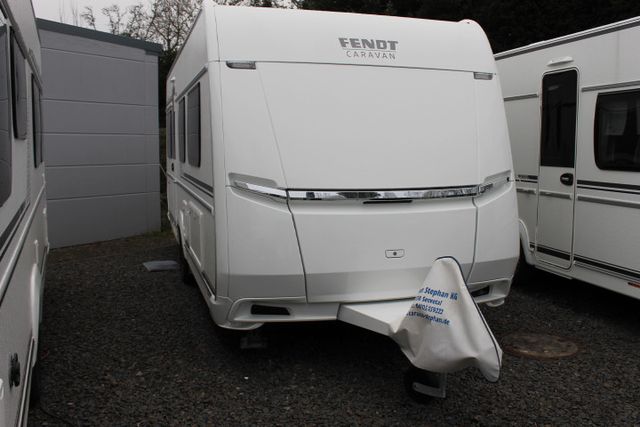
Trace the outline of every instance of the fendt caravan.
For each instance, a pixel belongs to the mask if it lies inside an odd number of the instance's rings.
[[[414,299],[435,259],[445,255],[457,259],[477,302],[499,304],[506,298],[518,257],[516,197],[502,97],[490,46],[480,26],[470,21],[455,23],[378,16],[260,8],[217,6],[207,0],[168,77],[168,191],[169,217],[185,258],[209,306],[214,322],[225,328],[250,330],[268,322],[340,320],[349,307]]]
[[[522,249],[528,264],[566,277],[575,278],[640,299],[640,57],[637,50],[640,45],[640,17],[597,28],[501,53],[496,57],[503,88],[516,173]]]
[[[0,0],[0,426],[26,425],[32,372],[36,361],[43,276],[48,248],[46,216],[46,205],[41,125],[41,108],[40,45],[31,3],[24,0]]]

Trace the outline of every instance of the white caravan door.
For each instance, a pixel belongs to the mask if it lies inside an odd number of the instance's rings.
[[[538,202],[535,255],[538,260],[564,268],[570,268],[572,260],[572,251],[575,187],[575,159],[577,108],[577,93],[578,71],[574,69],[560,72],[549,73],[543,77],[542,91],[540,161],[538,183]]]

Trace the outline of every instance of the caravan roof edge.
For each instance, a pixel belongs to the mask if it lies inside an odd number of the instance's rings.
[[[495,54],[495,60],[505,59],[510,57],[543,49],[564,44],[570,42],[577,41],[633,27],[640,26],[640,16],[602,26],[543,41],[538,42]]]

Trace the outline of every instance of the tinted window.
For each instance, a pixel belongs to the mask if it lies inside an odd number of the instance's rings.
[[[597,166],[601,169],[640,171],[640,91],[625,92],[599,95],[597,101],[595,119],[595,158]]]
[[[185,143],[186,139],[185,116],[185,99],[184,97],[179,101],[178,124],[178,131],[179,151],[180,161],[184,163],[186,159],[186,154]]]
[[[200,84],[197,84],[188,94],[187,128],[188,134],[187,143],[188,141],[188,160],[190,165],[198,167],[200,166],[201,133],[200,118]]]
[[[560,73],[548,74],[543,79],[542,104],[541,153],[541,166],[574,167],[575,163],[576,104],[577,94],[577,72],[573,70]]]
[[[166,136],[167,156],[171,159],[175,159],[175,123],[174,125],[175,115],[173,109],[168,109],[166,116],[166,125],[167,123],[166,130],[167,134]]]
[[[41,90],[34,76],[32,78],[32,108],[33,118],[32,122],[33,126],[34,166],[37,167],[43,161],[42,126]]]
[[[10,133],[9,102],[9,78],[7,62],[8,61],[7,42],[7,27],[5,18],[0,11],[0,207],[4,204],[11,194],[12,176],[11,166],[12,146],[12,141]]]
[[[13,106],[14,115],[13,113],[14,134],[16,138],[25,139],[27,136],[27,87],[25,63],[25,57],[13,33],[12,34],[11,50],[12,54],[12,72]]]

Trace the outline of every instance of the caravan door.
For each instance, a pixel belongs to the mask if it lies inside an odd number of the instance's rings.
[[[535,254],[538,260],[563,268],[570,268],[572,261],[572,252],[575,186],[575,154],[576,140],[578,72],[574,69],[545,74],[542,81],[542,97],[540,159],[538,183],[538,201]]]

